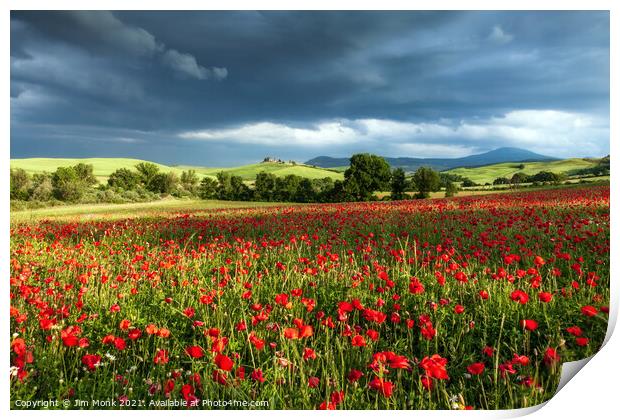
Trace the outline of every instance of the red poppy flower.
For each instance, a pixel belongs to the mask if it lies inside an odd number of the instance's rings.
[[[261,383],[265,382],[265,377],[264,379],[263,373],[261,369],[255,369],[251,374],[250,376],[252,380],[257,382]]]
[[[202,348],[198,346],[188,346],[186,349],[187,354],[191,357],[194,358],[202,358],[204,355]]]
[[[154,363],[163,365],[167,364],[169,360],[168,353],[167,351],[162,349],[157,351],[154,358]]]
[[[215,358],[215,362],[218,367],[219,368],[225,371],[231,371],[233,367],[233,362],[228,356],[221,354],[217,354]]]
[[[582,314],[588,317],[594,317],[598,312],[598,311],[595,307],[588,305],[584,306],[581,309]]]
[[[577,345],[583,347],[583,346],[587,346],[589,343],[589,339],[585,337],[576,337],[576,339],[575,340]]]
[[[574,336],[578,337],[582,335],[582,330],[580,327],[576,326],[571,326],[573,327],[568,327],[566,330],[568,333]]]
[[[512,292],[510,296],[511,300],[512,300],[521,304],[525,304],[527,303],[529,299],[529,295],[527,293],[522,290],[516,290]]]
[[[443,358],[437,354],[435,354],[430,357],[426,357],[420,362],[420,366],[425,370],[427,376],[438,379],[445,380],[449,379],[446,368],[447,363],[447,359]]]
[[[484,363],[480,362],[476,362],[478,363],[474,363],[470,364],[467,368],[467,371],[472,375],[478,375],[482,374],[485,368],[485,367]]]
[[[370,388],[381,392],[384,397],[388,398],[392,395],[394,386],[392,382],[384,380],[383,378],[375,377],[370,381],[369,386]]]
[[[530,331],[534,331],[535,330],[538,328],[538,322],[534,320],[528,319],[524,320],[522,320],[520,324],[522,328],[524,328]]]
[[[551,366],[555,364],[560,361],[560,357],[557,353],[557,351],[553,348],[547,348],[544,354],[543,360],[546,365]]]
[[[359,335],[356,335],[352,337],[351,342],[353,347],[364,347],[366,346],[366,342],[363,336]]]
[[[319,385],[320,381],[318,377],[313,377],[315,376],[308,378],[308,386],[311,388],[317,388]]]
[[[540,301],[546,303],[550,302],[552,299],[553,298],[553,294],[548,292],[540,292],[538,295]]]
[[[126,343],[124,339],[119,337],[116,337],[114,340],[114,346],[120,351],[124,350],[126,347]]]
[[[354,369],[353,369],[348,373],[347,377],[348,381],[352,383],[356,382],[364,375],[361,371]]]
[[[94,371],[99,364],[101,360],[101,356],[100,356],[96,354],[87,354],[82,357],[82,362],[89,370]]]

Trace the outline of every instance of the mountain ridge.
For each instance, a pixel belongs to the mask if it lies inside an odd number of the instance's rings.
[[[413,171],[422,166],[429,166],[436,170],[440,171],[462,167],[468,168],[506,162],[519,162],[548,161],[559,160],[558,158],[542,155],[525,149],[510,147],[503,147],[479,154],[470,155],[458,158],[425,158],[403,157],[383,157],[393,167],[399,167],[409,171]],[[305,162],[306,165],[310,165],[325,168],[341,167],[349,165],[349,158],[338,158],[327,156],[319,156]]]

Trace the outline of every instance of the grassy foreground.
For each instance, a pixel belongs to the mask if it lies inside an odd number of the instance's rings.
[[[145,217],[155,217],[180,212],[220,209],[266,207],[280,205],[283,203],[256,202],[189,199],[177,199],[172,198],[157,201],[142,203],[110,204],[84,204],[66,205],[30,210],[12,211],[10,217],[12,222],[22,223],[28,221],[32,222],[43,219],[66,220],[72,220],[79,221],[97,219],[111,219]]]

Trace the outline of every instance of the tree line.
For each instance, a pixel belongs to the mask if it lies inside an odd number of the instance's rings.
[[[132,168],[120,168],[111,173],[105,184],[98,183],[91,165],[81,163],[70,167],[59,167],[52,173],[30,175],[22,169],[11,169],[11,200],[43,203],[54,201],[75,203],[152,201],[167,195],[178,197],[197,197],[205,199],[248,201],[301,202],[336,202],[377,200],[376,192],[390,192],[382,199],[397,200],[413,198],[428,198],[432,192],[444,190],[447,197],[456,195],[460,187],[477,186],[470,179],[458,175],[438,172],[428,167],[420,167],[410,176],[401,168],[392,169],[382,157],[365,153],[352,155],[343,180],[334,180],[329,177],[313,179],[295,175],[279,176],[266,172],[258,173],[253,185],[249,185],[241,177],[222,171],[214,177],[201,177],[192,169],[181,172],[180,176],[173,172],[163,172],[153,163],[143,162]],[[529,176],[519,172],[510,178],[497,178],[493,184],[533,182],[558,182],[564,178],[560,175],[545,171]]]
[[[445,188],[447,195],[454,195],[458,190],[454,182],[458,177],[443,175],[429,168],[421,168],[409,178],[401,168],[392,169],[382,157],[369,154],[356,154],[351,157],[350,166],[344,173],[344,180],[334,180],[329,177],[313,179],[291,174],[281,177],[265,172],[258,173],[252,187],[240,177],[223,171],[212,177],[200,178],[192,168],[182,172],[180,176],[173,172],[162,172],[157,165],[145,161],[132,168],[119,168],[108,177],[106,184],[100,184],[94,175],[92,166],[82,163],[69,167],[59,167],[53,173],[29,174],[24,169],[11,169],[11,200],[32,201],[42,203],[57,201],[74,203],[151,201],[169,194],[178,197],[197,197],[205,199],[248,201],[301,202],[335,202],[376,200],[375,192],[390,191],[386,199],[399,200],[411,197],[410,192],[417,198],[429,197],[430,192]]]

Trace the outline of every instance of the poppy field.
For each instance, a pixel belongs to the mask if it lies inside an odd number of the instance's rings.
[[[442,199],[208,210],[111,220],[67,221],[44,220],[12,224],[10,254],[11,401],[24,400],[102,399],[116,401],[115,408],[180,408],[166,401],[177,401],[188,409],[202,409],[204,400],[268,401],[260,409],[508,409],[537,405],[554,396],[564,362],[590,357],[601,346],[607,329],[609,297],[609,186],[593,186]]]

